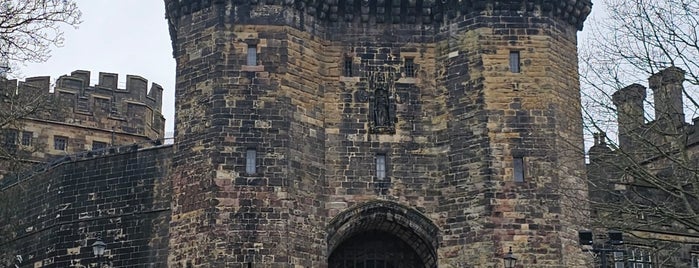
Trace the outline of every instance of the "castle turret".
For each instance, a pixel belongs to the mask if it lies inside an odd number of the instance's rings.
[[[589,0],[447,1],[421,0],[165,0],[177,69],[175,157],[173,161],[173,203],[169,259],[169,267],[261,266],[266,267],[340,267],[347,263],[401,267],[487,267],[499,264],[510,246],[524,266],[582,267],[583,253],[577,245],[577,233],[584,211],[573,198],[584,194],[584,161],[576,44],[576,36],[592,6]]]
[[[623,149],[633,149],[634,139],[638,141],[639,137],[634,138],[633,133],[640,134],[639,129],[645,124],[644,113],[644,107],[643,107],[646,96],[646,89],[644,86],[637,84],[632,84],[615,92],[612,96],[613,102],[617,109],[617,116],[619,136],[619,147]]]
[[[685,71],[676,67],[670,67],[652,75],[649,79],[649,86],[653,91],[654,97],[655,117],[657,122],[662,126],[662,130],[672,133],[676,132],[678,128],[684,125],[685,115],[683,109],[683,86]]]

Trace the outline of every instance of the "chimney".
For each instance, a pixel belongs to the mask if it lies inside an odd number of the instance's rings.
[[[591,164],[600,164],[597,162],[602,162],[609,161],[608,157],[612,155],[612,151],[606,144],[606,133],[602,132],[600,133],[593,133],[594,144],[588,152],[589,159]]]
[[[685,71],[676,67],[670,67],[653,75],[649,79],[649,83],[650,87],[653,91],[654,96],[655,114],[656,121],[663,129],[674,133],[678,127],[684,125],[684,117],[682,96],[683,94],[683,88],[682,84],[684,80]]]
[[[613,103],[617,108],[617,116],[619,136],[619,147],[623,149],[628,149],[633,148],[633,141],[632,132],[637,130],[645,123],[643,106],[646,96],[646,89],[644,86],[637,84],[632,84],[615,92],[612,96]]]

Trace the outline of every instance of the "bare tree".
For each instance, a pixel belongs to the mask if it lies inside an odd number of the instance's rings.
[[[80,22],[81,13],[73,0],[4,0],[0,5],[0,66],[6,70],[11,66],[27,62],[42,62],[48,59],[51,46],[60,45],[63,39],[62,25],[76,27]]]
[[[691,234],[699,231],[699,124],[686,123],[687,118],[697,118],[699,86],[699,2],[695,0],[604,0],[609,14],[601,20],[593,21],[594,37],[582,46],[580,56],[586,130],[595,136],[594,146],[589,150],[590,162],[588,173],[592,219],[595,226],[622,230],[631,236],[635,244],[651,246],[656,252],[656,264],[683,267],[689,264],[687,246],[699,244],[699,239]],[[610,140],[603,133],[611,133]]]
[[[0,171],[9,170],[21,163],[17,148],[22,142],[21,132],[24,119],[28,117],[42,117],[44,113],[50,112],[52,105],[48,92],[38,92],[37,88],[48,88],[48,85],[33,85],[26,83],[18,85],[15,80],[6,80],[5,76],[12,66],[16,66],[26,62],[42,62],[48,59],[50,52],[50,48],[61,44],[63,40],[62,26],[69,26],[76,27],[80,22],[81,13],[74,0],[7,0],[0,2],[0,124],[1,136],[0,159],[4,160],[0,165]],[[36,150],[40,146],[33,146],[30,148]]]

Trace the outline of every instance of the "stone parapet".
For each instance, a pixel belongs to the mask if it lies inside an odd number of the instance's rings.
[[[152,139],[161,139],[164,135],[164,118],[161,111],[163,88],[154,82],[148,89],[148,80],[139,76],[131,75],[126,76],[125,88],[119,88],[118,74],[100,72],[98,84],[90,86],[90,71],[77,70],[68,75],[60,76],[55,83],[55,87],[51,90],[51,80],[50,76],[31,77],[19,82],[15,80],[9,80],[5,85],[17,89],[18,94],[43,94],[56,99],[55,105],[58,112],[50,113],[30,114],[29,118],[72,124],[109,131],[114,131],[146,136]]]
[[[529,0],[525,1],[511,0],[467,0],[463,1],[445,0],[325,0],[228,0],[165,0],[168,19],[174,19],[216,5],[248,6],[253,5],[273,5],[291,7],[304,12],[311,16],[323,21],[333,22],[342,21],[350,22],[354,21],[384,23],[430,24],[442,22],[466,14],[483,13],[495,15],[511,14],[519,16],[527,13],[537,16],[545,16],[556,17],[582,30],[584,21],[591,10],[592,4],[590,0],[570,0],[566,1],[554,0]]]

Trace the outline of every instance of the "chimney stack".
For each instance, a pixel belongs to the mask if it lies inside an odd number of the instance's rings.
[[[629,149],[633,147],[633,141],[632,132],[637,130],[645,123],[643,106],[646,96],[646,89],[644,86],[637,84],[632,84],[615,92],[612,96],[613,103],[617,108],[617,116],[619,136],[619,147],[623,149]]]
[[[653,75],[649,79],[649,86],[653,90],[656,122],[662,126],[662,130],[673,132],[679,127],[684,125],[684,117],[682,96],[683,94],[683,88],[682,84],[684,80],[685,71],[676,67],[670,67]]]

